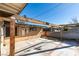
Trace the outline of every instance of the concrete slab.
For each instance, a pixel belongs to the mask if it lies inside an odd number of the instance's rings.
[[[24,49],[26,50],[24,50],[14,55],[17,56],[22,55],[34,52],[37,52],[43,50],[51,49],[63,47],[67,46],[71,46],[72,47],[57,49],[59,50],[54,50],[50,51],[37,54],[28,55],[31,56],[79,56],[79,46],[78,42],[74,41],[62,41],[64,42],[55,40],[50,40],[46,38],[38,38],[36,39],[26,40],[17,42],[15,45],[16,49],[15,48],[16,52],[21,50]],[[8,55],[8,52],[5,52],[4,51],[8,51],[9,49],[9,45],[4,47],[3,46],[3,52],[4,52],[2,55]],[[33,44],[39,44],[37,45],[30,48],[29,49],[25,49],[25,48],[29,47],[30,46],[35,45]],[[40,44],[37,43],[39,43],[42,42],[44,42]],[[53,37],[52,39],[54,39]],[[36,48],[37,48],[37,49],[36,50]]]

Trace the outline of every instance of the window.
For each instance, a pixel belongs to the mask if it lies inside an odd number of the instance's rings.
[[[44,28],[43,31],[51,31],[51,28]]]
[[[32,27],[31,26],[30,31],[36,31],[38,29],[36,27]]]

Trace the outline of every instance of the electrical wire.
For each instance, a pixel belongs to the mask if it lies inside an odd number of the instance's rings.
[[[49,9],[45,11],[34,17],[32,18],[36,18],[41,16],[49,12],[53,9],[53,10],[60,6],[61,4],[60,3],[58,4],[52,8]]]

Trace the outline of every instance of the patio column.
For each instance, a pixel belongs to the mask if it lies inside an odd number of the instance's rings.
[[[11,17],[10,26],[10,54],[8,55],[13,56],[14,56],[15,52],[15,17]]]
[[[3,25],[4,25],[3,21],[1,21],[0,22],[0,56],[2,54],[4,42],[4,29]],[[0,20],[2,20],[2,18],[0,18]]]
[[[1,25],[2,25],[0,20],[0,57],[1,55]]]

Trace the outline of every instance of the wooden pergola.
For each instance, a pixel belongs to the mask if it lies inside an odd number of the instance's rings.
[[[3,4],[4,3],[0,4],[0,27],[1,29],[0,28],[1,34],[1,43],[2,43],[4,39],[4,35],[3,31],[4,33],[3,28],[1,28],[2,25],[3,27],[3,21],[9,21],[10,23],[10,51],[9,55],[12,56],[14,56],[15,52],[15,20],[19,20],[27,22],[30,22],[38,24],[42,24],[47,25],[47,23],[45,22],[41,22],[43,21],[36,20],[29,18],[25,18],[21,16],[18,15],[23,9],[27,4],[23,3],[20,4],[20,3],[11,4],[13,3],[9,4],[10,3],[5,4],[7,3]]]

